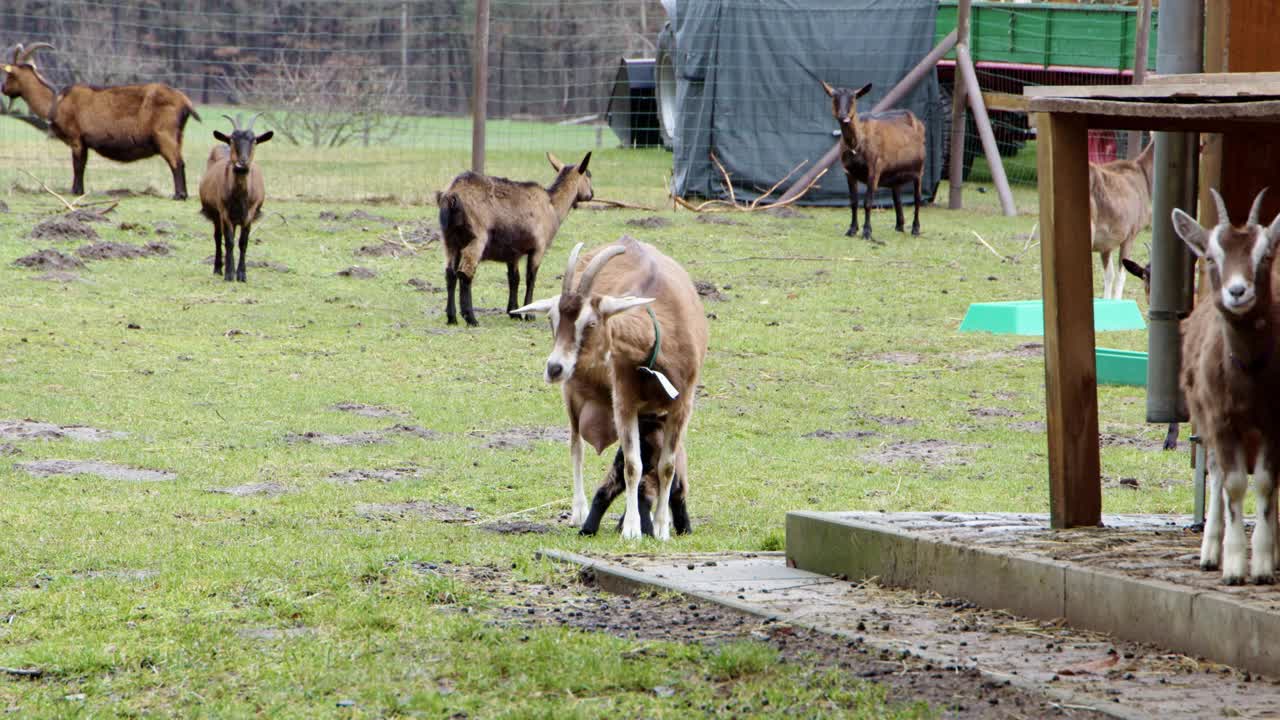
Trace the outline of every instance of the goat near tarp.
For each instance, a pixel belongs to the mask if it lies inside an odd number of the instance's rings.
[[[677,131],[674,138],[674,193],[679,196],[725,197],[729,194],[710,156],[714,153],[730,174],[738,199],[753,199],[803,162],[813,164],[831,148],[836,128],[820,79],[837,86],[858,87],[871,83],[874,89],[865,101],[870,108],[934,47],[937,0],[750,0],[678,0],[670,10],[675,63]],[[930,73],[899,106],[912,111],[926,126],[923,196],[932,199],[942,173],[942,134],[950,109],[942,107],[936,76]],[[849,189],[838,165],[800,200],[806,205],[847,205]],[[890,193],[883,188],[874,199],[877,205],[890,204]]]

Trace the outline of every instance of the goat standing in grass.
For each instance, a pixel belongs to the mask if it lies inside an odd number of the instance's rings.
[[[921,204],[922,181],[925,159],[925,127],[909,110],[894,110],[858,116],[855,101],[871,90],[870,83],[857,90],[835,88],[822,80],[822,87],[831,98],[833,115],[839,124],[842,148],[841,159],[847,178],[851,208],[851,224],[845,235],[854,237],[857,233],[858,181],[867,186],[862,237],[871,241],[870,210],[879,186],[884,185],[891,189],[896,215],[896,230],[903,233],[905,221],[899,187],[910,181],[914,186],[914,211],[912,235],[920,235],[919,209]]]
[[[260,215],[265,196],[263,173],[254,159],[255,147],[270,140],[274,134],[272,130],[257,136],[253,135],[253,124],[257,117],[252,118],[247,127],[241,128],[238,121],[224,115],[234,126],[230,137],[215,129],[213,136],[222,143],[211,150],[199,188],[202,214],[214,224],[215,259],[214,274],[223,273],[226,281],[246,281],[246,255],[251,225]],[[238,268],[234,263],[234,238],[236,226],[240,227]],[[223,250],[225,244],[225,266]]]
[[[1092,250],[1100,255],[1103,268],[1103,299],[1122,299],[1125,273],[1120,265],[1125,265],[1135,238],[1151,221],[1153,168],[1153,151],[1154,143],[1150,143],[1135,160],[1118,160],[1102,164],[1089,163],[1090,218]],[[1115,250],[1119,252],[1120,263],[1112,262],[1112,254]]]
[[[626,505],[621,537],[634,540],[643,533],[639,496],[642,477],[641,418],[652,418],[662,426],[657,468],[659,485],[654,504],[653,535],[662,540],[669,539],[673,526],[680,532],[672,512],[671,497],[678,464],[685,490],[689,482],[684,470],[684,439],[707,346],[707,321],[699,296],[685,269],[652,246],[625,236],[620,242],[594,252],[574,283],[581,243],[570,253],[561,294],[520,308],[516,312],[549,313],[555,345],[545,365],[544,377],[550,383],[561,383],[570,423],[570,446],[574,469],[573,522],[583,522],[588,512],[581,471],[583,437],[600,449],[621,438],[626,490]],[[646,312],[632,311],[645,306]]]
[[[182,92],[166,85],[157,83],[102,88],[76,84],[57,92],[38,71],[31,57],[36,50],[53,47],[46,43],[36,43],[26,48],[19,44],[14,51],[11,64],[2,65],[6,74],[2,93],[11,98],[22,97],[32,112],[48,121],[50,132],[69,146],[72,152],[73,174],[72,195],[84,195],[84,174],[89,149],[117,162],[131,162],[160,154],[171,168],[174,185],[174,200],[186,199],[187,191],[182,146],[185,125],[190,117],[200,120],[190,99]]]
[[[1257,222],[1265,190],[1257,195],[1245,226],[1232,226],[1221,196],[1213,190],[1220,224],[1206,229],[1179,208],[1171,213],[1175,230],[1196,256],[1204,259],[1212,289],[1212,302],[1200,302],[1183,325],[1181,386],[1188,402],[1191,417],[1206,445],[1209,477],[1208,504],[1200,557],[1201,569],[1221,568],[1224,583],[1234,585],[1245,581],[1247,556],[1243,515],[1249,473],[1254,476],[1257,520],[1252,537],[1252,559],[1246,572],[1255,583],[1272,584],[1276,567],[1277,469],[1280,465],[1280,356],[1280,304],[1275,303],[1272,271],[1280,228],[1280,215],[1266,228]]]
[[[448,325],[456,324],[455,287],[460,286],[461,315],[469,326],[477,325],[472,305],[471,286],[479,263],[486,260],[506,263],[509,288],[507,311],[510,315],[517,305],[520,258],[526,258],[525,305],[532,303],[537,271],[556,233],[570,211],[577,203],[592,200],[593,194],[588,164],[591,156],[589,151],[578,165],[565,165],[549,152],[548,160],[557,172],[555,180],[546,189],[533,182],[517,182],[467,171],[457,176],[446,190],[436,194],[444,247],[447,293],[446,315]]]

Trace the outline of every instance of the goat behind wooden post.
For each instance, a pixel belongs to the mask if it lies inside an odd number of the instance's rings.
[[[1276,566],[1276,470],[1280,463],[1280,364],[1278,336],[1280,332],[1280,304],[1275,303],[1272,274],[1276,244],[1280,237],[1280,215],[1266,228],[1257,222],[1264,190],[1255,199],[1246,225],[1231,226],[1224,202],[1216,191],[1211,191],[1218,206],[1219,225],[1206,229],[1178,208],[1172,212],[1173,228],[1195,254],[1206,261],[1213,302],[1199,302],[1183,326],[1181,383],[1197,431],[1205,440],[1208,462],[1208,505],[1200,558],[1201,568],[1211,570],[1220,567],[1225,584],[1240,584],[1248,576],[1259,585],[1273,583]],[[1257,520],[1252,539],[1252,557],[1249,563],[1242,512],[1250,472],[1254,476]]]
[[[3,66],[5,75],[2,93],[11,98],[23,98],[32,112],[48,121],[50,132],[71,148],[73,168],[72,195],[84,195],[84,175],[89,149],[114,161],[127,163],[161,154],[171,169],[174,185],[174,199],[181,200],[187,197],[185,166],[182,154],[183,133],[189,117],[201,120],[190,99],[180,91],[160,83],[152,83],[101,88],[76,83],[57,92],[39,72],[31,56],[38,50],[53,47],[47,43],[36,43],[24,48],[20,43],[15,49],[11,63]]]
[[[903,233],[905,221],[899,187],[910,181],[914,186],[914,211],[912,235],[920,235],[919,211],[922,201],[922,182],[925,159],[925,127],[909,110],[893,110],[859,116],[856,109],[856,100],[871,90],[871,83],[857,90],[834,87],[822,80],[822,88],[832,99],[832,111],[841,131],[841,159],[847,178],[851,209],[851,224],[845,235],[854,237],[857,233],[858,182],[867,186],[862,237],[873,241],[870,220],[871,205],[879,187],[883,184],[891,189],[896,215],[896,230]]]
[[[517,305],[520,258],[526,259],[525,305],[532,303],[534,285],[541,262],[562,223],[577,203],[593,199],[588,152],[578,165],[566,165],[547,152],[548,160],[558,175],[547,189],[531,182],[515,182],[504,178],[465,172],[457,176],[446,190],[436,194],[445,256],[445,270],[447,291],[446,312],[447,324],[456,324],[455,288],[459,289],[462,315],[469,327],[477,325],[472,305],[471,284],[481,261],[497,261],[506,263],[509,290],[506,311],[511,315]]]
[[[1124,267],[1136,236],[1151,223],[1154,143],[1149,143],[1135,160],[1118,160],[1101,164],[1089,163],[1091,246],[1093,251],[1099,253],[1103,267],[1103,299],[1122,299],[1125,276]],[[1112,255],[1117,250],[1121,262],[1113,262]]]
[[[265,187],[262,170],[254,160],[255,147],[272,139],[273,130],[257,136],[253,135],[253,124],[258,115],[251,119],[247,127],[241,128],[238,120],[225,116],[234,126],[230,137],[215,129],[213,136],[222,143],[211,150],[199,188],[202,214],[214,224],[215,261],[213,270],[215,274],[223,273],[224,280],[246,282],[246,254],[251,226],[260,215],[265,196]],[[233,242],[236,227],[240,227],[239,250],[239,265],[235,266]],[[225,244],[225,266],[223,249]]]

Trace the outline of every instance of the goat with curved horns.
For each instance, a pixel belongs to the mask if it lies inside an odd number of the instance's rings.
[[[10,64],[2,65],[5,75],[2,92],[11,99],[21,97],[35,114],[48,121],[50,132],[69,146],[72,152],[73,172],[72,194],[84,195],[84,174],[89,149],[114,161],[131,162],[160,154],[171,168],[174,185],[174,200],[186,199],[187,191],[182,146],[185,125],[190,117],[200,120],[190,99],[182,92],[166,85],[157,83],[99,88],[76,83],[57,92],[39,72],[31,56],[39,49],[55,49],[50,44],[41,42],[25,47],[17,44]]]
[[[1213,302],[1200,302],[1183,325],[1181,385],[1187,399],[1191,418],[1206,443],[1209,481],[1208,505],[1200,558],[1201,569],[1220,569],[1226,585],[1245,581],[1247,556],[1242,506],[1250,472],[1254,477],[1257,519],[1252,538],[1252,558],[1247,573],[1257,584],[1272,584],[1276,567],[1277,469],[1280,465],[1280,407],[1274,399],[1280,394],[1280,303],[1275,302],[1272,271],[1280,229],[1280,215],[1265,227],[1258,223],[1265,188],[1255,199],[1246,224],[1233,227],[1221,196],[1211,189],[1218,211],[1219,225],[1206,229],[1179,208],[1172,211],[1173,228],[1195,255],[1206,261]]]
[[[274,134],[272,130],[257,136],[253,135],[253,125],[259,115],[252,117],[247,126],[242,128],[238,120],[224,115],[232,123],[233,131],[229,137],[216,129],[212,136],[225,145],[217,145],[211,150],[199,188],[202,214],[214,224],[215,257],[214,274],[222,273],[226,281],[246,281],[246,264],[245,257],[251,225],[260,215],[265,196],[265,187],[262,170],[254,160],[255,147],[270,140]],[[240,227],[239,250],[239,266],[235,267],[233,242],[236,226]],[[225,244],[225,273],[223,253]]]
[[[515,313],[545,313],[550,315],[554,344],[543,374],[548,383],[560,383],[570,422],[570,444],[574,477],[573,523],[583,523],[587,516],[587,502],[582,483],[582,441],[584,437],[599,451],[621,438],[626,490],[626,506],[621,535],[629,540],[642,536],[639,495],[643,468],[640,432],[640,417],[658,420],[662,429],[657,465],[658,483],[652,530],[657,539],[669,539],[673,525],[670,494],[677,465],[684,468],[684,439],[707,346],[708,331],[705,313],[696,290],[685,269],[652,246],[625,236],[619,243],[601,248],[583,259],[586,268],[576,273],[581,243],[571,252],[559,295],[516,309]],[[683,488],[688,489],[688,474],[682,474]],[[646,306],[647,313],[628,312]]]

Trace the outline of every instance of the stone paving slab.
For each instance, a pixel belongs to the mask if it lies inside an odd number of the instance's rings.
[[[1280,685],[1270,678],[1143,644],[1119,640],[1104,634],[1074,629],[1059,621],[1036,621],[931,593],[883,587],[874,582],[852,582],[790,567],[783,553],[729,553],[659,556],[637,555],[592,558],[561,551],[544,550],[542,555],[577,564],[593,574],[602,588],[615,592],[676,591],[743,612],[839,635],[870,645],[892,658],[906,653],[929,662],[942,673],[974,667],[993,681],[1010,683],[1055,699],[1064,708],[1089,708],[1120,718],[1244,717],[1280,718]]]

